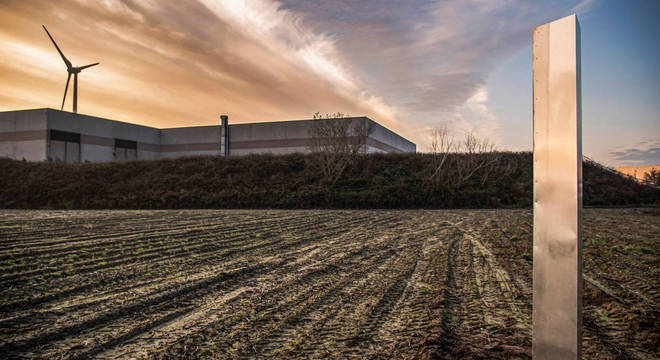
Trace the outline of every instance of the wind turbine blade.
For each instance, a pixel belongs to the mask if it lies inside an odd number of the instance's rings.
[[[99,64],[98,62],[96,63],[87,65],[80,67],[79,66],[79,70],[80,70],[94,66]]]
[[[61,56],[67,67],[67,69],[70,69],[72,66],[71,62],[65,57],[60,49],[56,43],[53,38],[44,25],[42,25],[42,26],[46,32],[52,42]]]
[[[67,93],[68,87],[69,82],[71,77],[71,73],[69,73],[68,76],[65,88],[65,90],[62,103],[61,110],[63,110],[63,108],[65,101]]]

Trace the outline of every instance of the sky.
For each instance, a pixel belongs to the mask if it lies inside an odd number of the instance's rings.
[[[67,74],[64,63],[40,25],[45,25],[74,67],[100,61],[100,65],[82,71],[79,76],[78,112],[86,114],[155,127],[172,127],[219,124],[219,114],[229,114],[230,124],[311,118],[315,112],[367,116],[418,144],[418,151],[428,151],[431,129],[445,125],[458,140],[468,131],[495,142],[500,151],[528,151],[532,150],[531,28],[576,12],[581,25],[583,154],[609,166],[660,164],[660,1],[616,1],[594,0],[569,1],[491,0],[343,0],[323,1],[301,0],[63,0],[57,1],[1,0],[0,7],[0,111],[61,106]],[[71,85],[64,109],[71,111]]]

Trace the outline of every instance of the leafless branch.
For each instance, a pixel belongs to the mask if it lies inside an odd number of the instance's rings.
[[[323,115],[317,112],[314,116],[315,121],[309,131],[309,148],[318,161],[323,177],[323,185],[330,187],[336,183],[348,166],[359,153],[366,152],[366,139],[374,131],[371,124],[367,118],[352,118],[343,113],[327,114]]]

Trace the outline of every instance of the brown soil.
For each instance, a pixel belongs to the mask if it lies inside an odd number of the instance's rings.
[[[0,353],[5,358],[109,359],[126,358],[253,358],[522,359],[531,358],[532,240],[532,214],[529,210],[365,211],[186,210],[174,211],[0,211]],[[660,339],[659,288],[660,214],[657,209],[588,209],[584,211],[584,359],[657,359]]]

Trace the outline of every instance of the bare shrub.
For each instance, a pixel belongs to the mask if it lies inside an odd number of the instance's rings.
[[[446,164],[449,157],[450,152],[452,152],[454,148],[454,138],[450,135],[446,125],[442,125],[431,130],[431,174],[430,178],[433,183],[437,185],[442,181],[442,171]]]
[[[322,186],[331,187],[338,181],[346,168],[355,158],[358,154],[366,152],[366,139],[374,130],[367,118],[351,118],[348,114],[338,113],[324,115],[317,112],[313,117],[315,121],[309,131],[309,151],[314,154],[315,165],[319,166],[322,174]]]
[[[462,150],[466,153],[470,154],[479,153],[487,153],[495,151],[495,144],[487,138],[479,138],[472,132],[466,132],[465,137],[462,144]]]
[[[459,151],[464,154],[462,161],[457,161],[457,185],[459,186],[473,177],[476,173],[481,172],[480,180],[482,185],[486,183],[497,161],[497,157],[492,155],[496,149],[495,144],[486,138],[479,138],[472,132],[466,132],[465,137],[462,143],[459,147]]]
[[[432,130],[430,134],[431,138],[431,168],[429,180],[435,187],[459,188],[466,182],[473,178],[476,174],[480,174],[479,182],[483,185],[488,180],[497,163],[496,148],[495,144],[487,138],[480,138],[472,132],[466,132],[463,141],[456,141],[450,134],[446,126],[443,125]]]

